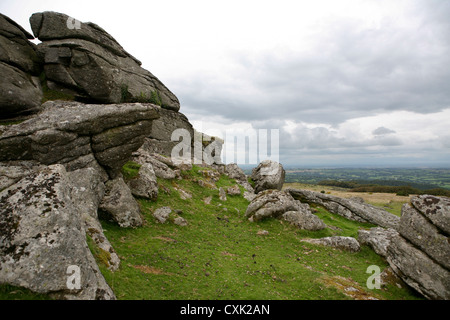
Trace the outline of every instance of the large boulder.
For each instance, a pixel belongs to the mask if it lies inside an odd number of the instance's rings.
[[[105,281],[87,245],[85,232],[81,217],[82,206],[72,200],[71,194],[73,187],[65,169],[62,165],[53,165],[25,176],[15,184],[0,192],[0,282],[29,289],[35,292],[49,294],[60,299],[115,299],[114,294]]]
[[[35,38],[7,16],[0,14],[0,115],[0,119],[10,119],[19,117],[39,111],[43,95],[39,79],[39,75],[41,71],[41,60],[36,50],[36,46],[27,39],[34,39]]]
[[[25,160],[35,160],[46,165],[61,163],[70,171],[88,167],[93,167],[100,170],[104,169],[112,179],[117,176],[121,168],[130,158],[132,153],[140,148],[146,136],[151,129],[151,122],[159,116],[158,111],[160,107],[150,104],[131,103],[133,104],[89,105],[77,102],[49,101],[42,106],[44,110],[32,118],[19,124],[0,128],[0,147],[2,151],[0,155],[0,161]]]
[[[158,195],[158,187],[157,178],[152,166],[150,163],[144,163],[139,169],[138,176],[128,180],[126,182],[134,196],[148,199],[152,200],[156,200]]]
[[[119,176],[114,179],[107,181],[105,185],[106,189],[105,194],[99,206],[99,208],[105,212],[109,216],[121,227],[126,228],[132,228],[141,226],[143,222],[140,212],[139,205],[133,196],[129,188],[126,184],[121,176]]]
[[[54,90],[60,90],[71,94],[79,99],[83,99],[95,103],[115,103],[132,101],[151,102],[171,110],[178,111],[180,107],[177,97],[157,78],[151,73],[141,67],[141,62],[126,52],[118,42],[104,30],[93,23],[83,23],[64,14],[53,12],[34,13],[29,20],[34,34],[42,43],[38,45],[38,49],[44,58],[44,68],[48,87]]]
[[[398,230],[399,234],[392,239],[387,250],[387,260],[395,273],[406,283],[429,299],[450,299],[450,265],[448,257],[450,256],[450,241],[448,229],[450,218],[450,199],[445,197],[438,197],[426,195],[411,198],[411,204],[405,204],[402,208],[402,214]]]
[[[120,259],[109,241],[106,237],[98,217],[98,210],[100,203],[104,196],[105,192],[105,186],[101,173],[91,167],[70,172],[67,174],[72,186],[70,196],[72,201],[80,210],[81,217],[80,217],[86,233],[97,246],[102,253],[103,263],[112,271],[116,271],[120,265]]]
[[[291,195],[283,191],[275,190],[266,190],[259,193],[250,203],[247,208],[245,215],[246,218],[250,218],[254,221],[258,221],[267,218],[277,218],[286,212],[291,211],[296,211],[300,208],[297,202]]]
[[[400,235],[392,239],[388,248],[387,259],[388,263],[395,273],[398,276],[406,283],[425,297],[429,299],[439,299],[450,300],[450,271],[437,263],[426,254],[408,241]]]
[[[285,171],[281,164],[277,162],[269,160],[263,160],[257,167],[252,170],[251,178],[255,183],[255,193],[258,193],[264,190],[273,189],[281,190],[283,186],[285,177]]]
[[[310,203],[318,204],[324,207],[331,212],[342,216],[348,219],[360,222],[368,222],[383,227],[388,228],[397,229],[399,224],[400,218],[383,209],[371,205],[354,199],[348,199],[312,191],[289,188],[285,190],[295,198]]]
[[[450,239],[448,234],[441,231],[421,213],[412,206],[406,203],[402,208],[402,215],[400,223],[399,232],[402,236],[423,251],[440,264],[450,270]],[[450,205],[446,208],[450,209]]]
[[[309,205],[296,200],[289,194],[283,191],[275,190],[272,189],[263,191],[256,195],[251,201],[247,208],[245,215],[250,221],[259,221],[268,218],[275,218],[283,220],[301,229],[310,230],[320,230],[325,228],[326,226],[320,218],[311,213]]]

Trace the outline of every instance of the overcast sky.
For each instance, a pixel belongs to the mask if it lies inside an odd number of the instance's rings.
[[[32,13],[43,11],[59,11],[84,22],[94,22],[106,30],[129,52],[143,62],[143,67],[149,70],[177,95],[181,103],[181,110],[200,131],[213,134],[232,128],[237,131],[251,129],[278,129],[280,140],[280,163],[302,167],[315,166],[450,166],[450,0],[396,0],[352,1],[348,0],[274,1],[199,1],[193,0],[167,1],[105,1],[1,0],[0,11],[31,31],[28,20]]]

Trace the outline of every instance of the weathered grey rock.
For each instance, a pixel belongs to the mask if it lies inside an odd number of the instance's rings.
[[[300,199],[306,202],[319,204],[331,212],[342,216],[348,219],[360,222],[368,222],[383,227],[397,229],[399,224],[400,218],[380,208],[358,201],[353,201],[350,199],[342,198],[330,195],[312,191],[295,189],[291,188],[284,190],[289,193],[295,198]]]
[[[228,187],[227,190],[227,194],[232,196],[241,195],[241,191],[238,185],[233,185],[235,186]]]
[[[302,241],[314,244],[328,246],[339,249],[352,252],[357,252],[360,250],[360,246],[358,242],[355,238],[349,237],[337,236],[333,236],[335,237],[328,237],[316,239],[310,239],[300,240]]]
[[[283,191],[275,190],[266,190],[261,192],[251,201],[246,210],[245,217],[257,221],[270,217],[277,218],[286,212],[291,211],[297,211],[300,209],[297,201],[289,194]]]
[[[163,207],[156,209],[153,213],[153,215],[158,222],[163,224],[168,220],[172,210],[170,207]]]
[[[9,119],[18,117],[39,111],[43,94],[38,77],[41,71],[41,60],[36,51],[35,45],[28,40],[35,38],[15,22],[3,14],[0,14],[0,119]]]
[[[227,201],[227,198],[225,190],[221,187],[219,189],[219,199],[222,201]]]
[[[0,61],[18,68],[32,75],[38,75],[41,71],[40,63],[42,62],[36,51],[36,46],[28,40],[31,40],[35,38],[14,21],[8,17],[0,13],[0,42],[1,46],[0,55]]]
[[[188,224],[188,222],[182,217],[179,216],[174,219],[174,224],[181,226],[187,226]]]
[[[143,165],[149,162],[152,166],[156,176],[159,178],[170,180],[170,179],[174,179],[177,177],[176,172],[169,167],[166,163],[162,162],[156,158],[151,154],[141,147],[140,149],[132,153],[132,160],[139,164]]]
[[[140,197],[152,200],[156,200],[158,195],[158,187],[157,178],[153,169],[152,165],[149,163],[145,163],[139,168],[138,175],[136,178],[126,181],[126,182],[130,189],[132,194],[137,197]]]
[[[43,94],[41,88],[39,81],[37,77],[31,77],[30,75],[19,69],[10,65],[0,62],[0,74],[2,75],[0,79],[0,117],[3,119],[11,119],[28,115],[39,111]]]
[[[246,191],[244,191],[244,195],[243,196],[247,201],[251,202],[256,196],[257,195],[252,192]]]
[[[284,183],[285,175],[285,171],[281,164],[277,162],[269,160],[263,160],[257,167],[253,169],[251,177],[255,184],[255,193],[258,193],[264,190],[273,189],[281,190]]]
[[[202,175],[206,180],[214,183],[218,182],[220,178],[220,174],[217,170],[211,169],[207,170],[199,170],[198,173]]]
[[[399,234],[395,229],[387,229],[379,227],[376,227],[369,230],[360,229],[358,232],[358,240],[361,245],[367,245],[371,247],[376,253],[385,258],[387,254],[387,249],[389,245],[392,238]]]
[[[235,163],[230,163],[232,164],[227,164],[225,167],[225,173],[229,178],[234,179],[239,185],[243,186],[247,193],[246,198],[250,201],[254,198],[253,194],[255,193],[254,189],[250,184],[248,181],[247,177],[241,168]]]
[[[305,210],[301,211],[288,211],[281,215],[281,219],[288,222],[293,225],[301,229],[313,231],[321,230],[327,227],[322,220],[318,217],[310,212]]]
[[[122,227],[126,228],[133,227],[137,227],[141,226],[143,222],[140,213],[140,209],[138,204],[131,193],[131,192],[121,176],[119,176],[114,179],[106,182],[105,187],[106,185],[105,195],[100,204],[99,208],[104,211],[112,217],[114,221],[118,223]]]
[[[229,178],[234,179],[237,181],[247,181],[247,178],[245,174],[241,168],[235,163],[230,163],[232,164],[227,164],[225,167],[225,172],[228,176]]]
[[[0,147],[3,151],[0,155],[0,161],[23,160],[35,160],[47,165],[58,163],[64,164],[69,171],[88,167],[98,168],[103,167],[112,179],[120,172],[120,168],[130,159],[133,152],[139,149],[144,140],[145,136],[151,128],[151,121],[159,116],[158,111],[159,107],[149,104],[89,105],[77,102],[49,101],[43,105],[44,110],[29,120],[16,125],[9,126],[0,131]]]
[[[109,241],[104,234],[102,226],[98,219],[98,208],[105,192],[105,187],[102,174],[93,168],[87,168],[74,171],[67,174],[72,186],[70,196],[72,201],[79,210],[86,234],[90,236],[99,249],[103,252],[104,261],[108,269],[115,271],[120,267],[120,259]]]
[[[61,299],[115,299],[114,294],[105,281],[87,245],[85,234],[77,204],[71,200],[71,190],[72,186],[63,165],[54,165],[26,176],[16,183],[0,193],[0,283],[5,283],[26,288],[35,292],[49,294]],[[70,286],[72,282],[70,269],[74,266],[80,271],[80,285]]]
[[[164,84],[151,73],[141,67],[141,62],[125,51],[115,39],[100,27],[92,23],[82,23],[64,14],[53,12],[34,13],[29,20],[34,34],[43,42],[37,46],[44,57],[46,78],[59,87],[70,90],[73,95],[80,98],[88,99],[92,102],[107,103],[115,103],[142,100],[159,104],[168,109],[178,111],[180,107],[178,99]]]
[[[448,235],[450,235],[450,199],[447,197],[438,197],[430,195],[420,195],[411,199],[411,204],[419,211],[437,227]]]
[[[154,139],[161,141],[168,142],[173,142],[178,143],[178,139],[173,139],[177,142],[171,140],[175,130],[184,129],[189,136],[188,144],[192,146],[192,141],[194,138],[194,129],[192,125],[184,114],[170,110],[162,109],[160,113],[160,117],[153,122],[153,126],[152,130],[148,136],[149,138]],[[171,158],[172,149],[170,149],[168,153],[152,152],[148,150],[151,153],[158,153]]]
[[[426,254],[401,236],[397,235],[392,239],[387,251],[387,260],[390,266],[393,270],[404,282],[427,298],[430,299],[450,299],[450,271],[437,263]]]
[[[416,209],[408,204],[404,204],[402,208],[402,214],[400,223],[399,232],[403,237],[409,241],[444,267],[450,270],[450,239],[447,235],[442,233],[435,225]],[[416,199],[415,201],[416,205],[418,202]]]
[[[425,195],[413,197],[410,204],[405,204],[402,208],[402,214],[398,231],[399,235],[392,239],[387,251],[387,259],[392,269],[403,281],[429,299],[450,299],[450,271],[448,258],[450,254],[450,244],[448,234],[446,230],[450,216],[449,199],[445,197],[438,197]]]
[[[44,167],[36,161],[11,161],[9,162],[0,162],[0,191],[1,191],[14,184],[24,177],[40,170]]]

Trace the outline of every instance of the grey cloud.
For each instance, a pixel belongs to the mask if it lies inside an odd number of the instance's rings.
[[[372,132],[373,135],[378,136],[390,134],[396,133],[396,131],[383,127],[379,127]]]
[[[299,126],[292,132],[287,132],[283,127],[280,131],[280,147],[283,153],[292,150],[296,150],[299,154],[305,150],[322,150],[329,152],[332,150],[340,150],[339,153],[352,153],[357,152],[366,153],[370,152],[369,148],[376,147],[387,149],[400,146],[403,144],[400,139],[394,136],[387,135],[385,136],[375,136],[374,138],[352,137],[340,137],[338,132],[324,127],[309,128],[305,126]]]
[[[450,92],[447,88],[450,78],[450,47],[450,29],[447,22],[450,15],[450,2],[419,1],[411,14],[416,19],[421,18],[420,28],[399,27],[392,21],[386,20],[379,30],[363,29],[352,21],[337,20],[329,24],[327,33],[318,35],[313,53],[308,54],[263,52],[250,56],[245,53],[235,52],[234,59],[240,71],[234,75],[235,81],[222,80],[218,74],[187,82],[180,82],[176,90],[187,113],[205,111],[217,113],[228,119],[252,121],[272,119],[293,119],[300,121],[332,124],[336,125],[348,119],[396,110],[407,110],[422,113],[435,112],[450,106]]]

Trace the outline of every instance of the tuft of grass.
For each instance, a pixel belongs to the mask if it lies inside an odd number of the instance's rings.
[[[121,171],[123,175],[125,180],[131,180],[139,176],[139,170],[141,166],[141,165],[135,162],[131,161],[129,161],[122,167]]]

